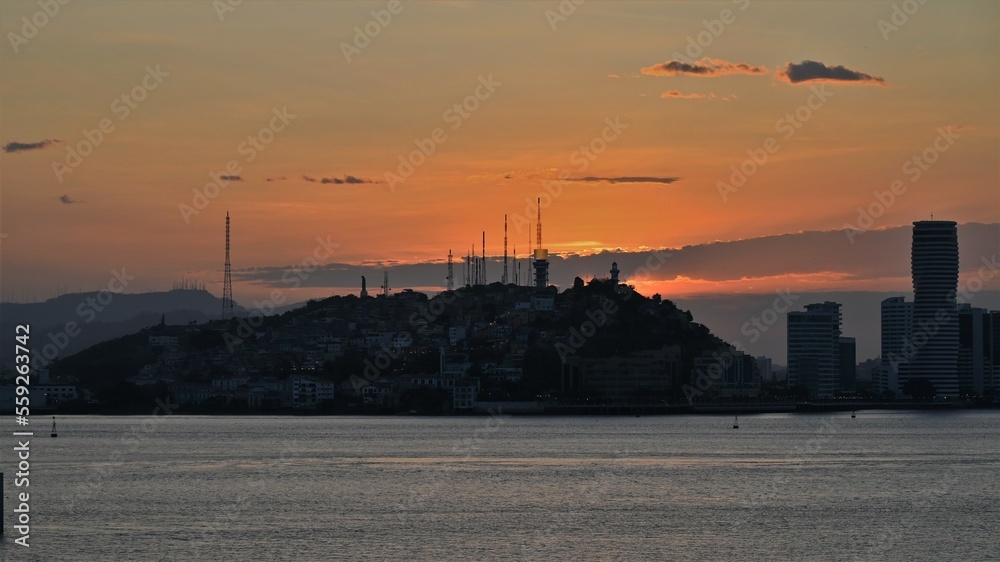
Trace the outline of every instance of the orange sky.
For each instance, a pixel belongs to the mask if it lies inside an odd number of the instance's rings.
[[[560,193],[543,209],[545,246],[556,253],[680,246],[804,231],[842,229],[898,179],[905,188],[870,228],[899,226],[930,216],[965,222],[996,222],[1000,216],[997,95],[1000,91],[1000,4],[989,2],[929,2],[892,30],[892,2],[587,2],[563,18],[557,1],[475,2],[247,2],[220,16],[209,2],[74,2],[41,19],[37,3],[5,0],[2,5],[0,68],[0,156],[2,281],[4,298],[51,297],[58,288],[93,290],[106,284],[111,269],[124,267],[137,278],[129,291],[166,289],[182,277],[203,278],[216,293],[222,271],[224,214],[233,215],[234,269],[291,266],[313,254],[318,236],[338,244],[328,263],[443,261],[450,247],[460,256],[487,230],[487,254],[500,255],[504,213],[511,216],[510,239],[524,253],[534,216],[529,204],[548,189]],[[841,271],[817,278],[774,271],[773,280],[714,283],[696,279],[650,285],[671,292],[747,291],[795,282],[804,287],[866,288],[864,281],[843,282]],[[240,181],[231,181],[195,215],[182,210],[229,161],[239,166]],[[103,121],[114,128],[60,181],[55,170]],[[773,152],[739,190],[720,195],[720,186],[752,153]],[[435,148],[406,180],[390,187],[387,177],[418,144]],[[792,83],[778,72],[813,60],[837,78]],[[283,127],[261,151],[243,142],[273,124]],[[936,160],[917,176],[905,163],[929,150]],[[29,40],[12,39],[32,17],[47,21]],[[660,178],[657,182],[572,181],[587,178]],[[261,291],[250,284],[236,287],[237,301]],[[696,57],[679,61],[688,45],[703,39]],[[582,146],[602,148],[593,160],[580,159]],[[350,176],[376,183],[321,183]],[[129,107],[120,96],[132,92],[145,98]],[[808,116],[796,129],[786,123],[795,113]],[[366,28],[378,32],[365,43],[355,37]],[[703,69],[674,72],[681,62]],[[17,148],[57,138],[42,148]],[[738,63],[765,70],[745,74]],[[287,124],[272,118],[285,107]],[[453,105],[467,103],[463,118]]]

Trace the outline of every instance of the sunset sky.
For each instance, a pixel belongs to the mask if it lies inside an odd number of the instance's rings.
[[[510,215],[510,246],[523,256],[528,247],[536,197],[543,197],[544,247],[569,259],[553,262],[553,281],[564,286],[573,275],[606,274],[609,258],[593,264],[574,257],[614,249],[641,265],[646,249],[690,247],[687,255],[715,256],[687,270],[667,260],[641,287],[671,295],[723,292],[765,292],[788,285],[805,290],[909,290],[908,234],[898,235],[897,271],[865,273],[850,264],[880,262],[860,249],[874,233],[825,232],[818,247],[816,231],[887,229],[930,218],[987,224],[963,250],[963,267],[1000,248],[1000,4],[993,2],[895,2],[914,13],[894,12],[892,2],[585,2],[570,13],[571,2],[548,1],[247,2],[228,10],[224,1],[71,2],[49,17],[36,2],[4,1],[0,7],[0,119],[2,297],[16,300],[105,287],[114,268],[135,276],[127,291],[165,290],[184,276],[221,295],[225,215],[232,215],[235,300],[244,303],[282,286],[279,273],[314,256],[322,239],[336,248],[291,300],[358,290],[358,271],[372,275],[384,265],[443,262],[451,248],[459,262],[486,229],[488,255],[502,256],[503,214]],[[393,289],[443,287],[445,271],[439,264],[430,275],[394,276]],[[802,268],[790,256],[796,252],[821,258]],[[878,211],[870,222],[859,222],[859,208]],[[872,192],[888,192],[894,184],[899,193],[881,202]],[[407,175],[400,158],[421,162]],[[742,184],[733,175],[740,168],[752,171]],[[421,146],[434,148],[429,156],[410,154]],[[493,263],[489,280],[499,280],[500,268]]]

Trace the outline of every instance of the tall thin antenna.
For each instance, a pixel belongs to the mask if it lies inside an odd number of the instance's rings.
[[[226,215],[225,250],[224,282],[222,302],[223,309],[222,316],[224,320],[230,320],[233,316],[233,299],[230,254],[230,219],[228,211]]]
[[[448,261],[448,272],[446,280],[446,286],[448,291],[454,290],[453,258],[452,250],[449,248]]]
[[[527,263],[527,274],[528,280],[526,281],[526,285],[530,285],[531,258],[534,249],[532,245],[531,232],[531,224],[529,220],[528,238],[529,236],[529,252],[526,259]]]
[[[485,285],[486,284],[486,271],[485,248],[485,230],[482,233],[482,256],[481,283]]]
[[[542,248],[542,228],[540,208],[540,196],[537,200],[537,222],[536,226],[537,230],[537,248],[540,249]]]
[[[513,281],[514,285],[518,285],[518,272],[519,266],[517,261],[516,244],[514,244],[513,247],[512,266],[513,264]]]
[[[508,266],[507,241],[508,235],[507,216],[505,213],[504,220],[504,260],[502,278],[502,284],[507,286],[508,280]]]

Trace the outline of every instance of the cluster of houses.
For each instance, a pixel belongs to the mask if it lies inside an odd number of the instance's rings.
[[[37,384],[30,384],[28,396],[30,411],[36,413],[40,411],[55,410],[61,402],[75,400],[80,397],[76,384],[65,384],[59,381],[50,380],[48,369],[41,369],[36,378]],[[0,407],[5,411],[14,412],[18,395],[17,388],[14,384],[2,384],[0,388]]]

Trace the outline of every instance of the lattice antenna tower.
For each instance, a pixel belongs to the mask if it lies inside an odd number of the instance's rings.
[[[537,230],[537,248],[540,249],[542,248],[542,226],[540,208],[540,196],[537,200],[537,222],[536,226]]]
[[[230,219],[228,211],[226,217],[225,246],[225,258],[223,292],[222,302],[223,310],[222,315],[223,319],[228,320],[233,317],[233,298],[230,255]]]
[[[446,280],[447,291],[454,291],[454,284],[453,261],[453,256],[452,251],[453,250],[449,249],[448,260],[448,271]]]
[[[508,280],[508,254],[507,252],[508,236],[507,215],[505,213],[504,222],[504,260],[502,278],[502,284],[507,286]]]
[[[517,260],[516,244],[514,244],[513,248],[512,264],[513,284],[517,286],[519,282],[518,278],[519,264]]]

